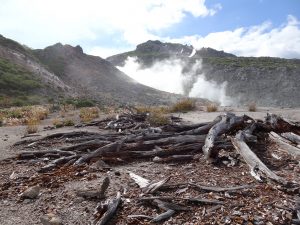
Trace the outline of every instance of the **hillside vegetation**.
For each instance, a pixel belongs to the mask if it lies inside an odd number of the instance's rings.
[[[36,104],[40,103],[43,97],[38,96],[36,91],[43,87],[40,81],[31,73],[25,69],[15,64],[11,63],[6,60],[0,58],[0,107],[14,106],[18,106]]]

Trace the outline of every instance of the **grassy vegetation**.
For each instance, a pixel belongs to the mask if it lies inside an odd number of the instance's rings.
[[[21,45],[17,42],[6,38],[1,35],[0,36],[0,45],[16,51],[20,52],[26,56],[29,57],[34,58],[34,56],[32,50],[27,47],[28,46],[23,46]]]
[[[248,110],[251,112],[253,112],[257,111],[256,103],[254,102],[252,102],[248,104]]]
[[[196,108],[195,101],[196,100],[190,99],[184,99],[182,100],[181,100],[176,103],[172,106],[171,105],[170,111],[173,112],[185,112],[193,110]]]
[[[0,116],[1,124],[4,125],[21,125],[26,124],[32,126],[39,123],[39,121],[46,119],[49,113],[49,108],[44,106],[27,106],[25,107],[14,107],[0,110]]]
[[[27,105],[39,104],[41,101],[41,97],[35,94],[36,91],[42,87],[40,80],[38,79],[31,73],[25,69],[15,64],[13,64],[4,59],[0,59],[0,107],[22,106]]]
[[[206,111],[209,112],[216,112],[218,110],[218,106],[215,104],[208,104],[206,107]]]
[[[147,121],[149,122],[151,126],[160,126],[164,125],[169,124],[170,121],[168,116],[166,115],[168,114],[166,114],[161,111],[152,111],[151,113],[150,111],[148,118],[147,116]]]
[[[285,67],[288,69],[292,69],[299,68],[300,65],[299,60],[284,59],[280,58],[262,57],[207,57],[202,59],[204,64],[209,64],[213,66],[230,66],[234,68],[245,67],[249,67],[262,68],[272,70],[276,69],[280,67]]]
[[[55,128],[60,128],[66,126],[74,126],[75,124],[75,122],[71,119],[65,119],[61,120],[61,119],[56,118],[54,119],[53,119],[52,123]]]
[[[79,116],[82,122],[89,122],[99,117],[99,111],[100,111],[98,107],[84,107],[86,108],[82,108],[81,107]]]
[[[26,133],[28,134],[32,134],[37,132],[38,130],[38,125],[40,124],[40,120],[37,118],[29,118],[27,122]]]

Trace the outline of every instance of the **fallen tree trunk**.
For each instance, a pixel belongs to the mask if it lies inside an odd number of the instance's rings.
[[[222,117],[221,116],[217,116],[212,122],[203,126],[199,127],[198,128],[183,132],[179,133],[182,135],[200,135],[207,134],[212,127],[216,124],[219,123],[222,119]]]
[[[88,163],[91,159],[103,156],[105,153],[114,152],[118,152],[123,144],[124,142],[124,140],[120,140],[122,141],[117,141],[113,143],[108,144],[90,153],[85,155],[78,159],[75,163],[75,165],[79,165],[84,163]]]
[[[292,142],[298,145],[300,145],[300,136],[295,134],[291,132],[287,132],[289,133],[283,133],[280,135]]]
[[[107,209],[106,211],[100,219],[99,221],[94,223],[94,225],[103,225],[107,224],[107,223],[114,215],[115,214],[118,207],[121,201],[121,196],[120,192],[118,192],[116,198],[110,201],[107,205]]]
[[[235,137],[231,139],[234,146],[237,151],[243,158],[250,168],[251,173],[257,180],[261,181],[261,179],[257,173],[257,172],[261,171],[262,172],[269,178],[277,182],[282,184],[286,184],[287,182],[282,178],[277,175],[273,172],[257,157],[255,153],[253,153],[249,147],[245,142],[245,136],[246,136],[243,131],[239,131]]]
[[[290,141],[285,139],[274,132],[270,132],[269,137],[278,145],[280,150],[285,152],[295,157],[299,157],[300,155],[300,149],[290,144]]]
[[[220,121],[213,126],[209,131],[207,135],[205,140],[205,144],[202,149],[205,157],[206,159],[210,159],[213,158],[212,149],[213,151],[214,144],[217,137],[225,133],[227,133],[235,129],[244,125],[245,117],[238,117],[231,113],[227,113],[226,115],[222,116]]]

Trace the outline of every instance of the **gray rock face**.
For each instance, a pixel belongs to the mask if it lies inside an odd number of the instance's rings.
[[[150,67],[153,63],[167,59],[173,58],[180,59],[188,66],[183,67],[182,74],[189,72],[197,60],[202,59],[202,66],[196,70],[196,74],[204,74],[205,78],[218,84],[222,84],[226,81],[226,95],[233,100],[233,104],[240,105],[245,105],[254,102],[258,105],[263,106],[300,107],[300,59],[286,59],[267,57],[237,57],[231,54],[209,48],[203,48],[197,51],[191,58],[189,54],[192,51],[193,47],[177,44],[164,43],[157,41],[149,41],[137,46],[135,51],[125,53],[113,56],[107,58],[111,63],[118,66],[123,65],[128,56],[132,56],[137,57],[137,61],[145,68]]]

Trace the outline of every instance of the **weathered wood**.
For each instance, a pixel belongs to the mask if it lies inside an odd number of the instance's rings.
[[[155,223],[163,221],[168,219],[175,214],[176,211],[171,209],[168,209],[167,211],[158,215],[151,220],[151,222],[154,222]]]
[[[300,156],[300,149],[291,145],[292,143],[288,140],[280,136],[274,132],[270,132],[269,137],[279,146],[279,150],[283,151],[295,157],[296,157]]]
[[[62,157],[58,159],[54,160],[49,164],[39,169],[38,172],[45,173],[43,172],[47,172],[55,168],[57,168],[57,167],[67,163],[70,161],[79,157],[78,155],[71,155],[73,156]]]
[[[194,129],[187,131],[179,133],[182,135],[202,135],[207,134],[212,127],[216,124],[220,122],[222,119],[222,117],[221,116],[217,116],[212,122],[202,126],[195,129]]]
[[[204,123],[201,123],[185,125],[181,124],[169,124],[162,127],[163,132],[164,131],[177,132],[181,132],[195,130],[195,129],[211,124],[208,122]]]
[[[245,117],[238,117],[231,113],[227,113],[227,114],[222,116],[220,121],[213,126],[212,127],[209,131],[207,135],[205,140],[205,144],[202,149],[205,157],[206,159],[210,159],[213,158],[212,149],[213,151],[214,144],[217,137],[223,134],[231,131],[235,129],[240,128],[244,125]]]
[[[270,130],[280,133],[287,132],[292,132],[298,134],[296,135],[300,135],[300,126],[294,123],[275,114],[267,114],[266,118],[265,119],[265,124],[270,127]]]
[[[76,155],[76,153],[65,151],[63,151],[58,149],[54,149],[54,150],[36,151],[27,151],[19,153],[17,157],[19,159],[30,159],[34,158],[47,157],[47,155],[57,155],[58,157],[65,156],[69,156]]]
[[[281,136],[298,145],[300,145],[300,136],[295,134],[291,132],[287,132],[289,133],[281,133]]]
[[[237,151],[243,158],[250,168],[251,172],[251,173],[255,178],[261,181],[261,180],[257,172],[260,171],[266,175],[269,178],[280,183],[285,184],[286,184],[286,181],[282,178],[277,175],[273,172],[258,158],[254,152],[252,152],[248,145],[245,142],[245,136],[243,132],[244,131],[239,131],[235,137],[231,139],[234,146]]]
[[[170,184],[166,184],[161,187],[161,190],[179,188],[186,187],[190,187],[195,189],[199,191],[218,192],[229,192],[233,193],[241,190],[245,190],[250,189],[256,187],[253,185],[249,185],[233,186],[227,187],[209,186],[203,185],[190,182],[186,182],[188,183]]]
[[[78,165],[85,163],[88,163],[91,159],[103,156],[105,153],[112,152],[118,152],[123,144],[124,142],[124,140],[120,140],[122,141],[117,141],[113,143],[108,144],[90,153],[83,156],[76,161],[75,164]]]
[[[150,184],[150,180],[144,178],[134,173],[130,172],[129,171],[129,176],[137,183],[140,188],[144,188],[148,186]]]
[[[116,212],[119,205],[121,201],[121,196],[120,192],[118,192],[116,198],[112,200],[110,200],[107,206],[107,210],[106,211],[100,219],[99,221],[94,223],[94,225],[103,225],[107,224],[108,221],[113,217]]]
[[[157,156],[153,159],[153,162],[158,163],[164,163],[174,161],[182,161],[193,160],[194,156],[192,155],[173,155],[165,158],[161,158]]]
[[[109,141],[96,140],[93,140],[89,141],[75,145],[63,147],[59,149],[61,150],[64,151],[83,151],[89,149],[89,150],[93,150],[103,146],[112,143]]]
[[[164,179],[157,182],[153,182],[148,185],[144,188],[143,189],[144,192],[146,193],[150,193],[152,194],[159,190],[163,185],[169,181],[171,177],[168,177]]]

